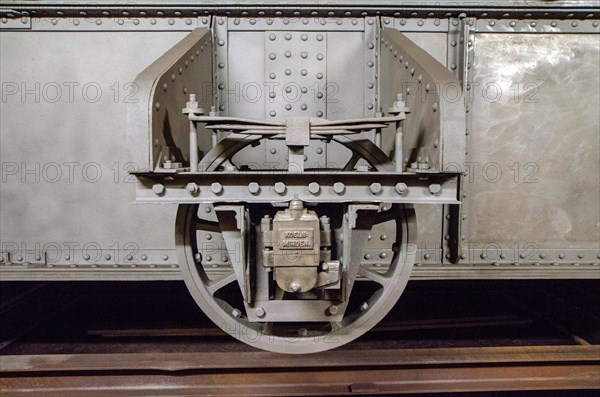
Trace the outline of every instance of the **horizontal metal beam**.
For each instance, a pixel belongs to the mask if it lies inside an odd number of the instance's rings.
[[[306,172],[298,174],[274,171],[275,172],[225,172],[187,173],[134,173],[139,180],[136,193],[136,201],[147,203],[179,203],[228,202],[267,203],[288,201],[295,197],[305,202],[322,203],[367,202],[444,204],[458,204],[458,177],[454,174],[439,173],[423,174],[406,174],[362,172]]]

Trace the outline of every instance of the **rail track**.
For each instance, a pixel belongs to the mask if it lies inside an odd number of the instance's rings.
[[[398,394],[500,391],[568,390],[578,395],[600,389],[600,333],[597,298],[573,282],[565,284],[516,283],[417,284],[408,289],[406,299],[412,301],[395,309],[391,317],[364,337],[340,349],[316,354],[293,356],[257,351],[232,339],[199,315],[190,320],[194,305],[186,301],[176,285],[156,292],[155,287],[115,286],[107,295],[105,284],[100,288],[76,285],[42,287],[35,285],[35,291],[15,294],[19,299],[4,297],[0,309],[3,343],[0,347],[0,393],[3,397],[25,395],[62,396],[284,395]],[[20,329],[6,327],[20,317]],[[414,308],[420,300],[428,315]],[[48,311],[49,306],[59,305],[62,310]]]

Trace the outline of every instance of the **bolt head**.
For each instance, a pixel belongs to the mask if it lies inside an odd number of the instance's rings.
[[[440,193],[442,189],[440,184],[430,184],[429,187],[429,192],[434,195]]]
[[[256,309],[255,308],[255,313],[257,317],[261,318],[265,316],[266,314],[264,308],[260,307]]]
[[[382,189],[382,185],[380,183],[376,182],[374,183],[372,183],[369,187],[370,190],[373,194],[377,194],[381,193]]]
[[[339,308],[335,305],[331,305],[328,309],[328,314],[331,315],[335,315],[339,312]]]
[[[248,189],[251,194],[258,194],[260,190],[260,186],[259,184],[255,182],[252,182],[248,184]]]
[[[321,266],[322,271],[327,272],[329,271],[329,267],[328,263],[324,262]]]
[[[344,193],[345,189],[345,184],[341,182],[337,182],[333,184],[333,189],[336,194],[340,194]]]
[[[286,189],[286,187],[285,183],[281,182],[278,182],[274,184],[274,189],[276,193],[281,194],[285,193]]]
[[[163,184],[157,183],[152,186],[152,188],[153,192],[157,195],[160,195],[164,193],[165,192],[165,188]]]
[[[215,182],[211,184],[211,190],[214,194],[218,194],[222,193],[223,189],[223,187],[219,182]]]
[[[319,193],[320,189],[320,185],[316,182],[312,182],[308,185],[308,189],[311,194],[315,194]]]

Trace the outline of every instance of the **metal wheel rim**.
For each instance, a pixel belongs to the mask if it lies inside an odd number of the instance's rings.
[[[289,337],[267,334],[262,323],[253,323],[244,318],[236,318],[231,314],[233,307],[226,302],[212,296],[207,287],[207,277],[202,264],[196,265],[193,249],[194,245],[192,239],[195,232],[194,221],[197,213],[198,205],[180,205],[177,213],[176,232],[177,256],[181,264],[185,283],[193,298],[206,315],[225,332],[244,343],[260,349],[279,353],[298,354],[313,353],[333,349],[350,342],[364,334],[379,322],[393,308],[406,286],[415,260],[416,248],[416,223],[414,210],[411,205],[399,206],[398,210],[403,216],[401,222],[397,222],[397,230],[401,236],[400,241],[396,241],[399,248],[392,258],[387,284],[375,292],[368,300],[369,308],[363,312],[358,311],[348,314],[344,318],[342,326],[324,336]]]

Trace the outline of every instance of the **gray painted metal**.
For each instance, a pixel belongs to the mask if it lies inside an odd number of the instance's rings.
[[[118,7],[96,4],[41,2],[34,3],[2,2],[0,29],[2,88],[0,151],[2,161],[0,279],[169,279],[181,277],[175,260],[173,234],[175,205],[146,206],[132,204],[134,180],[125,173],[144,170],[149,161],[136,162],[139,154],[126,143],[126,100],[140,98],[135,88],[126,84],[196,27],[208,24],[210,19],[192,13],[229,7],[225,2],[199,8],[194,2],[122,2]],[[349,84],[360,73],[352,60],[363,50],[348,38],[363,26],[362,12],[387,14],[394,28],[407,32],[407,36],[452,70],[451,21],[463,12],[476,20],[473,74],[476,82],[502,81],[503,93],[510,93],[510,82],[539,84],[536,104],[521,101],[535,89],[520,87],[517,104],[506,98],[491,103],[479,93],[472,106],[473,125],[467,146],[468,159],[485,165],[496,161],[509,176],[513,163],[518,161],[520,181],[536,169],[522,168],[532,161],[538,166],[539,183],[527,185],[506,180],[491,185],[478,175],[473,183],[465,182],[462,264],[441,266],[446,234],[441,224],[445,217],[440,206],[416,206],[419,223],[419,249],[414,277],[467,277],[471,278],[524,277],[599,277],[598,214],[598,91],[598,9],[596,1],[560,2],[528,2],[525,8],[482,1],[460,7],[447,3],[375,2],[365,10],[358,1],[319,7],[316,22],[338,30],[336,18],[350,13],[359,23],[343,22],[344,31],[327,32],[328,48],[338,48],[335,54],[327,54],[327,76],[339,75],[341,98],[354,98],[327,106],[327,118],[342,119],[367,110],[369,87]],[[253,68],[262,61],[243,56],[243,46],[259,42],[260,30],[251,31],[251,18],[231,17],[229,36],[239,34],[238,47],[229,46],[228,55],[242,54],[237,62],[225,59],[228,66]],[[312,22],[314,7],[277,5],[275,9],[248,3],[250,13],[270,12],[291,15],[297,10]],[[522,259],[514,243],[521,247],[531,242],[537,249],[536,254]],[[505,257],[480,254],[494,244],[500,244]],[[535,139],[528,132],[537,126],[540,113],[547,122]],[[97,264],[84,247],[90,243],[101,252]],[[342,149],[328,150],[327,160],[334,159]],[[54,102],[56,83],[61,89],[62,97]],[[69,101],[70,83],[74,82],[74,101]],[[97,83],[103,91],[99,99],[94,98]],[[369,250],[372,263],[381,251]],[[502,131],[504,147],[497,143],[498,131]],[[38,19],[21,16],[36,10]],[[56,181],[56,165],[61,169],[61,178]],[[95,178],[95,170],[102,169],[102,178]]]

